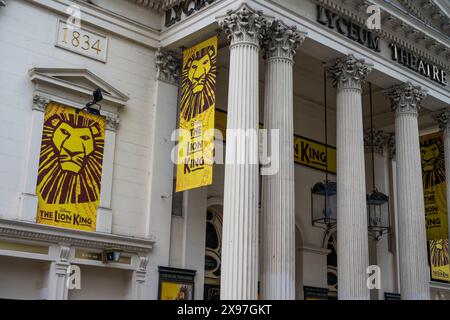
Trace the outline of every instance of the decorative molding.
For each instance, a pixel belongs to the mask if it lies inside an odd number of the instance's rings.
[[[399,85],[396,85],[385,91],[390,100],[392,109],[396,114],[405,113],[412,113],[418,115],[423,99],[427,96],[426,91],[419,86],[414,86],[411,82],[407,82]]]
[[[140,6],[150,10],[157,13],[161,13],[166,10],[171,8],[176,5],[177,5],[183,1],[181,0],[127,0],[134,3]],[[88,1],[90,0],[86,0],[84,1]]]
[[[432,112],[431,115],[434,120],[438,123],[439,127],[442,131],[447,132],[450,127],[450,111],[448,108],[444,108],[437,111]]]
[[[181,66],[180,59],[177,58],[174,52],[171,51],[166,54],[161,51],[161,48],[159,48],[155,54],[156,59],[155,60],[156,69],[157,73],[156,78],[158,80],[165,81],[178,86],[179,85],[179,81],[181,74]]]
[[[340,88],[346,88],[357,89],[361,90],[363,84],[368,75],[372,69],[372,65],[367,63],[362,59],[357,59],[351,54],[341,58],[336,59],[332,65],[327,68],[327,72],[334,82],[334,86]]]
[[[32,111],[33,110],[39,111],[41,112],[45,112],[45,110],[46,106],[50,103],[50,99],[49,98],[39,94],[35,94],[33,97]]]
[[[148,238],[137,238],[115,235],[61,228],[38,224],[15,220],[0,219],[0,236],[9,238],[30,240],[34,241],[59,244],[62,243],[68,245],[86,248],[92,248],[101,250],[113,247],[128,252],[145,254],[149,253],[155,244],[155,240]],[[60,257],[64,255],[60,252]]]
[[[231,10],[227,11],[227,15],[218,19],[219,27],[227,34],[227,38],[231,46],[238,43],[244,43],[253,44],[259,46],[262,42],[267,29],[272,25],[273,19],[263,16],[262,11],[255,11],[246,4],[244,3],[235,11]]]
[[[137,270],[142,272],[146,272],[147,268],[147,267],[149,260],[147,256],[140,256],[139,259],[139,263],[138,268]]]
[[[384,151],[388,144],[389,134],[385,133],[383,130],[374,128],[372,129],[368,129],[364,130],[364,138],[365,152],[368,153],[372,153],[372,144],[373,146],[373,151],[381,155],[384,155]],[[373,138],[372,136],[373,133]]]
[[[140,6],[150,10],[157,13],[161,13],[167,7],[166,3],[170,2],[167,0],[127,0],[134,3]]]
[[[307,32],[303,31],[297,31],[297,26],[291,26],[289,27],[279,20],[275,20],[269,28],[264,36],[263,41],[264,55],[266,59],[275,58],[285,58],[293,61],[296,51],[298,47],[306,38]]]

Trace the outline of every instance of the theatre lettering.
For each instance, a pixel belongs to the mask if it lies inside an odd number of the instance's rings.
[[[391,43],[392,55],[392,59],[397,62],[419,73],[428,78],[437,82],[442,85],[447,86],[448,82],[447,76],[445,70],[426,62],[421,58],[417,56],[413,53],[400,47],[393,43]]]
[[[327,25],[330,29],[334,29],[338,32],[352,40],[364,45],[370,49],[380,53],[380,38],[378,35],[359,25],[354,23],[348,19],[337,14],[325,8],[318,4],[317,9],[317,21],[323,25]]]

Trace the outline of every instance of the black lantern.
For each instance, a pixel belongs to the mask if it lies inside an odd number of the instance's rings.
[[[369,83],[370,107],[371,129],[372,174],[373,190],[371,194],[367,194],[366,199],[367,203],[368,225],[369,234],[375,238],[375,240],[379,240],[383,234],[389,233],[390,229],[390,212],[389,197],[383,193],[377,190],[375,181],[374,156],[374,141],[373,118],[373,111],[372,88],[371,83]]]
[[[311,214],[312,222],[313,226],[321,225],[329,229],[336,224],[336,209],[337,205],[336,190],[336,183],[334,182],[325,181],[316,183],[311,190]]]
[[[375,189],[370,195],[367,195],[368,223],[368,229],[370,234],[377,240],[379,240],[383,234],[390,232],[390,224],[389,197]]]
[[[311,218],[313,226],[323,226],[328,232],[336,223],[337,201],[336,197],[337,193],[336,184],[335,182],[328,181],[328,150],[327,127],[327,102],[326,72],[324,71],[323,77],[324,81],[323,85],[324,99],[324,119],[325,123],[324,127],[325,135],[325,167],[325,181],[316,183],[311,190]]]

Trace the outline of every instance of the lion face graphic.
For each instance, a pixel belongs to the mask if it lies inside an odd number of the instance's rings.
[[[421,151],[422,157],[422,166],[424,171],[430,171],[434,170],[434,168],[436,160],[439,156],[439,148],[437,144],[433,143],[432,145],[427,147],[423,147]]]
[[[83,203],[97,201],[99,197],[104,144],[104,140],[99,122],[76,113],[56,113],[45,120],[42,140],[37,188],[42,197],[47,203],[54,204]]]
[[[206,79],[210,72],[211,68],[211,59],[209,54],[202,57],[198,60],[192,61],[191,65],[188,72],[188,78],[192,85],[192,90],[194,94],[198,93],[203,91]]]
[[[424,186],[426,188],[433,186],[442,182],[445,180],[445,168],[444,149],[444,145],[440,139],[431,139],[426,143],[421,146],[421,153],[422,171]]]
[[[215,76],[216,72],[216,52],[213,46],[209,46],[194,53],[183,65],[182,89],[181,112],[183,118],[187,121],[206,110],[215,103],[215,93],[216,80]]]

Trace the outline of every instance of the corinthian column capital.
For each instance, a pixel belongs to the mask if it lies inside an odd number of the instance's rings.
[[[349,55],[341,58],[336,59],[333,65],[329,66],[327,70],[330,77],[334,80],[334,85],[340,88],[344,88],[357,89],[361,90],[363,84],[368,75],[372,69],[372,65],[367,63],[362,59],[356,59],[353,55]]]
[[[247,5],[243,4],[236,11],[229,10],[225,16],[218,19],[219,26],[227,35],[228,40],[231,46],[238,43],[250,43],[259,46],[268,27],[272,24],[272,20],[263,16],[262,11],[256,11],[252,9]]]
[[[178,85],[181,72],[180,61],[173,52],[169,52],[166,54],[161,51],[159,47],[156,53],[156,58],[155,62],[157,74],[156,76],[157,80],[165,81],[173,84]]]
[[[437,111],[430,113],[433,118],[438,124],[441,130],[447,133],[449,132],[450,126],[450,110],[446,108],[444,108]]]
[[[269,28],[268,28],[263,40],[264,54],[266,59],[275,58],[284,58],[288,59],[293,60],[297,49],[299,45],[303,42],[306,37],[306,32],[297,30],[296,26],[287,26],[282,22],[276,19]]]
[[[407,82],[402,84],[394,86],[386,91],[387,96],[388,96],[391,102],[391,106],[392,110],[396,112],[396,114],[401,114],[406,113],[418,115],[418,113],[421,107],[421,103],[426,96],[426,91],[419,86],[414,86],[411,82]]]
[[[45,108],[50,102],[49,98],[42,96],[38,94],[35,94],[33,97],[33,101],[32,110],[36,110],[41,112],[45,112]]]

